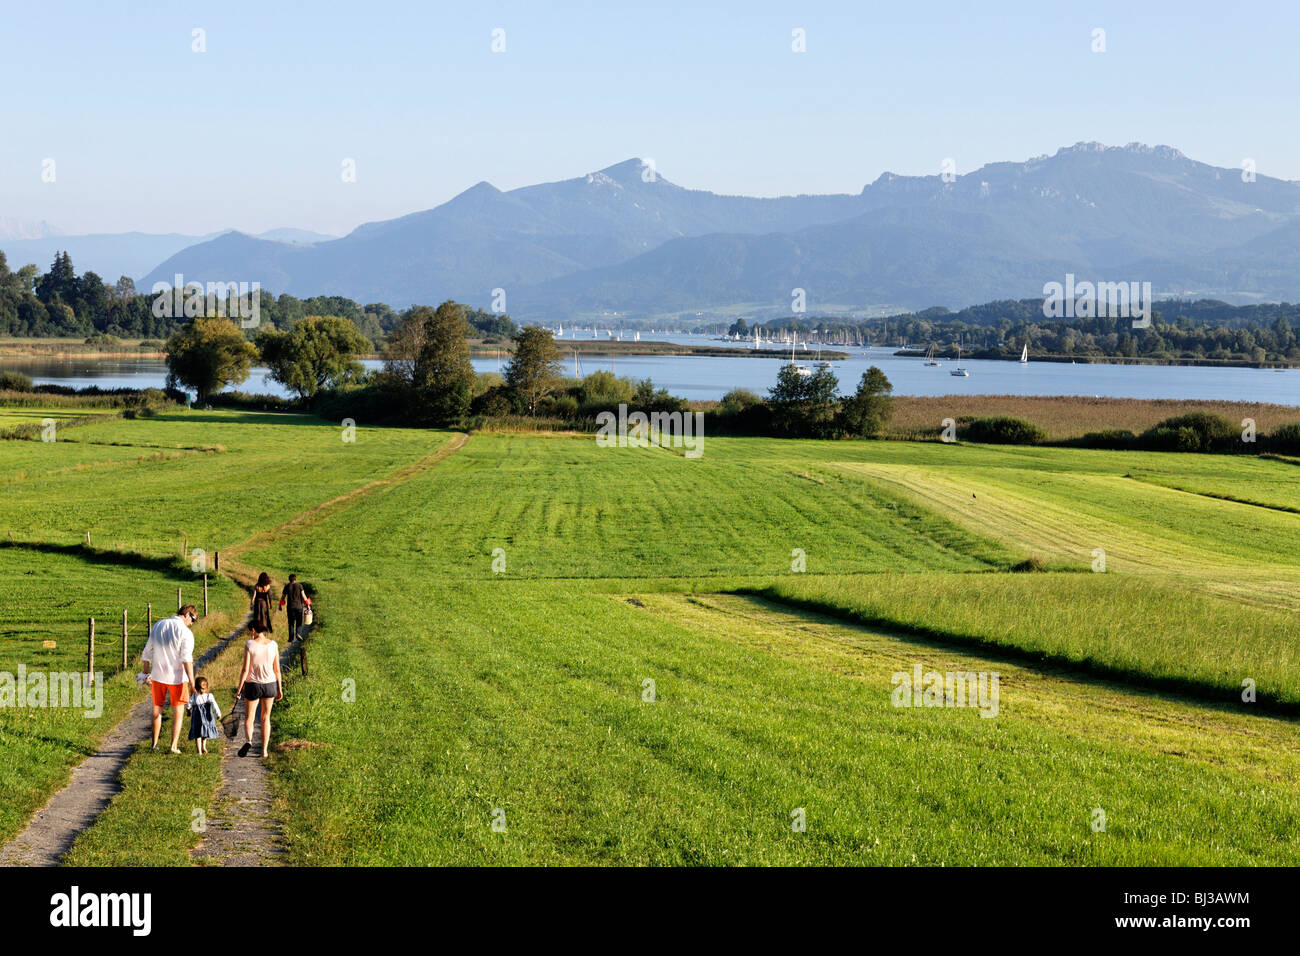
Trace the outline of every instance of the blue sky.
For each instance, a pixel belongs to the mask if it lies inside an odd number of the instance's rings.
[[[499,0],[484,2],[145,2],[25,4],[6,11],[0,73],[5,120],[0,142],[0,216],[45,220],[66,231],[206,232],[228,227],[252,231],[291,226],[341,234],[359,224],[429,208],[484,179],[503,189],[575,176],[636,156],[652,157],[663,176],[683,186],[752,195],[858,191],[881,173],[935,174],[948,156],[963,174],[991,161],[1025,159],[1082,140],[1173,145],[1194,159],[1234,168],[1250,156],[1262,174],[1300,180],[1300,69],[1294,51],[1300,3],[914,2],[575,3]],[[1106,53],[1091,52],[1093,29],[1106,30]],[[806,53],[790,49],[795,28],[806,31]],[[41,182],[42,160],[55,160],[55,182]],[[192,52],[194,28],[205,30],[206,53]],[[342,182],[342,162],[356,162],[356,182]],[[496,28],[505,30],[505,53],[490,50]]]

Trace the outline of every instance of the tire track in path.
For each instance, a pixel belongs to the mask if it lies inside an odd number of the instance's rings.
[[[191,858],[199,864],[222,866],[252,866],[283,865],[285,852],[281,822],[275,818],[270,782],[270,768],[261,757],[262,738],[260,722],[254,725],[253,746],[246,758],[237,756],[244,737],[241,732],[223,744],[221,762],[222,783],[218,790],[215,809],[207,824],[204,840],[191,851]],[[258,534],[224,551],[221,571],[249,589],[256,581],[256,569],[231,558],[298,534],[382,488],[398,484],[441,462],[464,445],[469,435],[459,433],[433,453],[381,479],[375,480],[304,512],[273,529]],[[296,653],[302,654],[315,626],[304,628],[302,641],[281,650],[281,672],[287,671]],[[240,700],[233,710],[242,732],[246,703]]]

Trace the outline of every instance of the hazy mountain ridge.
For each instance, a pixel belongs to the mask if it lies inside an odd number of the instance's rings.
[[[138,232],[68,235],[47,227],[43,235],[24,238],[0,238],[0,251],[5,252],[10,268],[14,269],[31,262],[44,270],[49,266],[57,252],[68,252],[78,273],[93,271],[110,283],[125,275],[134,279],[149,271],[158,263],[189,247],[231,234],[231,229],[202,235],[192,235],[176,233],[156,234]],[[260,238],[282,244],[314,243],[335,238],[307,230],[280,228],[261,233]]]
[[[483,181],[433,209],[359,227],[344,238],[297,246],[232,233],[179,250],[145,277],[145,285],[180,272],[188,279],[259,280],[265,289],[297,295],[335,294],[399,306],[455,298],[486,307],[495,288],[505,288],[510,313],[526,318],[596,311],[656,313],[744,304],[788,308],[792,288],[805,288],[810,305],[862,308],[885,303],[912,309],[1041,294],[1042,284],[1070,272],[1108,279],[1150,279],[1159,293],[1193,292],[1225,299],[1300,298],[1300,275],[1291,229],[1300,223],[1300,185],[1260,175],[1246,183],[1239,170],[1200,164],[1168,146],[1078,144],[1022,162],[997,162],[955,177],[882,174],[856,194],[751,198],[682,188],[633,159],[581,177],[502,191]]]

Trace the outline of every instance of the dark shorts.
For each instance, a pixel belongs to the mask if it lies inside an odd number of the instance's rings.
[[[266,698],[275,699],[277,692],[277,686],[275,682],[260,683],[250,682],[245,682],[243,690],[243,697],[248,700],[256,700]]]

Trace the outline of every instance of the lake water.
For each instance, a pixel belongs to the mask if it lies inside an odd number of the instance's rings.
[[[853,391],[863,372],[872,364],[881,368],[893,384],[895,394],[927,396],[957,394],[1078,395],[1105,397],[1228,400],[1300,405],[1300,370],[1263,370],[1259,369],[1042,363],[962,359],[971,376],[963,378],[948,374],[955,363],[947,358],[939,368],[927,368],[921,359],[896,357],[893,348],[839,349],[851,352],[851,358],[831,363],[843,392]],[[768,358],[688,356],[580,356],[577,363],[583,375],[602,368],[630,378],[648,378],[673,394],[691,399],[718,399],[731,388],[742,387],[763,394],[772,386],[789,352],[775,347]],[[0,368],[24,371],[38,383],[54,383],[78,387],[163,387],[167,369],[161,360],[117,358],[113,359],[0,359]],[[255,368],[240,390],[257,393],[286,394],[284,389],[269,379],[265,368]],[[642,341],[667,340],[697,344],[727,344],[699,336],[642,333]],[[478,372],[496,371],[508,361],[504,356],[473,359]],[[574,375],[574,354],[568,351],[563,361],[564,375]],[[815,351],[799,352],[797,361],[811,366]],[[562,351],[573,334],[568,330],[559,343]],[[366,368],[379,368],[380,361],[364,361]],[[590,341],[590,332],[577,337]]]

